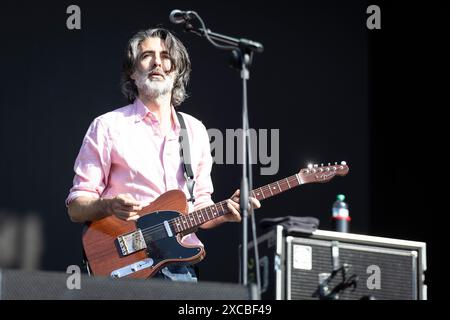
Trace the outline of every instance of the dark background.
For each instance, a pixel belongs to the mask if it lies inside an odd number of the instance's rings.
[[[266,201],[256,215],[257,219],[290,215],[318,217],[321,222],[320,229],[330,230],[331,205],[339,192],[346,195],[352,217],[351,230],[356,233],[427,242],[428,260],[427,278],[429,298],[440,298],[445,284],[437,280],[443,271],[439,225],[443,226],[437,211],[430,208],[440,200],[428,175],[438,160],[437,150],[431,143],[441,136],[438,122],[443,116],[437,107],[442,106],[443,84],[439,75],[443,73],[443,9],[438,3],[416,4],[405,1],[386,2],[344,1],[259,2],[131,1],[125,3],[80,1],[52,3],[45,1],[23,3],[8,1],[1,4],[1,31],[0,162],[0,210],[18,218],[34,211],[42,220],[45,238],[42,257],[38,267],[45,270],[65,271],[69,264],[81,264],[81,226],[69,221],[64,202],[72,183],[74,161],[88,126],[96,116],[127,104],[121,95],[119,83],[122,57],[127,41],[136,31],[160,24],[173,30],[188,48],[193,68],[189,89],[190,97],[179,109],[202,120],[207,128],[239,128],[241,124],[241,85],[239,74],[228,66],[229,53],[215,49],[203,39],[183,32],[181,26],[169,24],[168,15],[173,8],[190,9],[198,12],[213,31],[264,43],[265,52],[255,56],[249,83],[249,111],[251,128],[280,129],[280,167],[276,176],[262,176],[258,165],[254,165],[254,185],[259,186],[295,173],[310,162],[323,163],[346,160],[351,169],[347,177],[334,179],[327,184],[309,184]],[[199,264],[201,280],[238,282],[238,250],[241,229],[239,224],[228,224],[215,229],[197,233],[206,245],[207,258]],[[239,185],[241,169],[239,165],[216,165],[211,173],[215,187],[213,199],[217,201],[228,198]],[[372,3],[381,7],[381,30],[368,30],[366,9]],[[81,30],[68,30],[66,7],[76,3],[81,9]],[[21,267],[19,262],[5,267]]]

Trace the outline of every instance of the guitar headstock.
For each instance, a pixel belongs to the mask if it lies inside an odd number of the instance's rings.
[[[342,161],[339,165],[336,161],[334,165],[329,163],[325,167],[322,163],[320,166],[316,164],[315,165],[309,164],[307,168],[301,169],[298,175],[302,183],[326,182],[330,180],[336,176],[345,176],[349,172],[349,168],[346,162]]]

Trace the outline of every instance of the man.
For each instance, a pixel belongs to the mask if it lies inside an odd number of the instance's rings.
[[[180,105],[186,97],[186,88],[191,70],[189,57],[186,49],[177,38],[165,29],[158,28],[139,32],[131,38],[128,44],[123,68],[122,89],[130,104],[124,107],[97,117],[88,129],[74,167],[75,173],[74,182],[66,201],[70,218],[75,222],[91,221],[112,215],[127,221],[139,219],[138,212],[166,191],[176,189],[183,190],[189,199],[189,194],[179,152],[179,143],[180,125],[174,108]],[[209,140],[206,129],[200,121],[186,114],[182,114],[189,138],[192,168],[195,176],[194,203],[189,202],[189,211],[197,210],[213,204],[211,197],[213,187],[210,175],[212,163]],[[228,200],[229,213],[219,218],[209,221],[200,227],[205,229],[215,227],[225,222],[239,222],[241,219],[239,211],[239,189]],[[170,265],[162,269],[156,276],[173,280],[196,281],[196,276],[193,268],[175,265]],[[194,233],[182,237],[182,243],[203,245]],[[258,200],[251,197],[251,205],[256,208],[260,207]]]

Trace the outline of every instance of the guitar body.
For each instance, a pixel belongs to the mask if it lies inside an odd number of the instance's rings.
[[[90,223],[84,230],[82,240],[85,253],[92,274],[96,276],[105,276],[135,278],[147,278],[152,276],[163,267],[170,263],[176,262],[184,264],[191,264],[201,261],[205,255],[204,247],[198,246],[188,246],[181,244],[182,234],[167,236],[163,221],[168,221],[181,215],[186,215],[188,208],[186,198],[183,192],[176,190],[172,190],[163,194],[139,213],[140,217],[137,221],[124,221],[114,216],[110,216]],[[124,255],[119,239],[124,235],[135,233],[141,229],[146,248]],[[157,233],[166,235],[158,238],[152,235]]]

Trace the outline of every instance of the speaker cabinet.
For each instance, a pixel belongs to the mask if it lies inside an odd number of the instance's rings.
[[[426,243],[411,241],[354,234],[319,230],[310,235],[288,233],[280,224],[275,228],[258,238],[258,245],[260,260],[260,269],[262,292],[261,299],[280,299],[295,300],[318,299],[337,299],[350,300],[363,299],[386,300],[422,300],[427,298],[427,288],[424,282],[424,273],[426,269]],[[249,281],[253,281],[256,276],[253,249],[253,243],[249,243]]]

